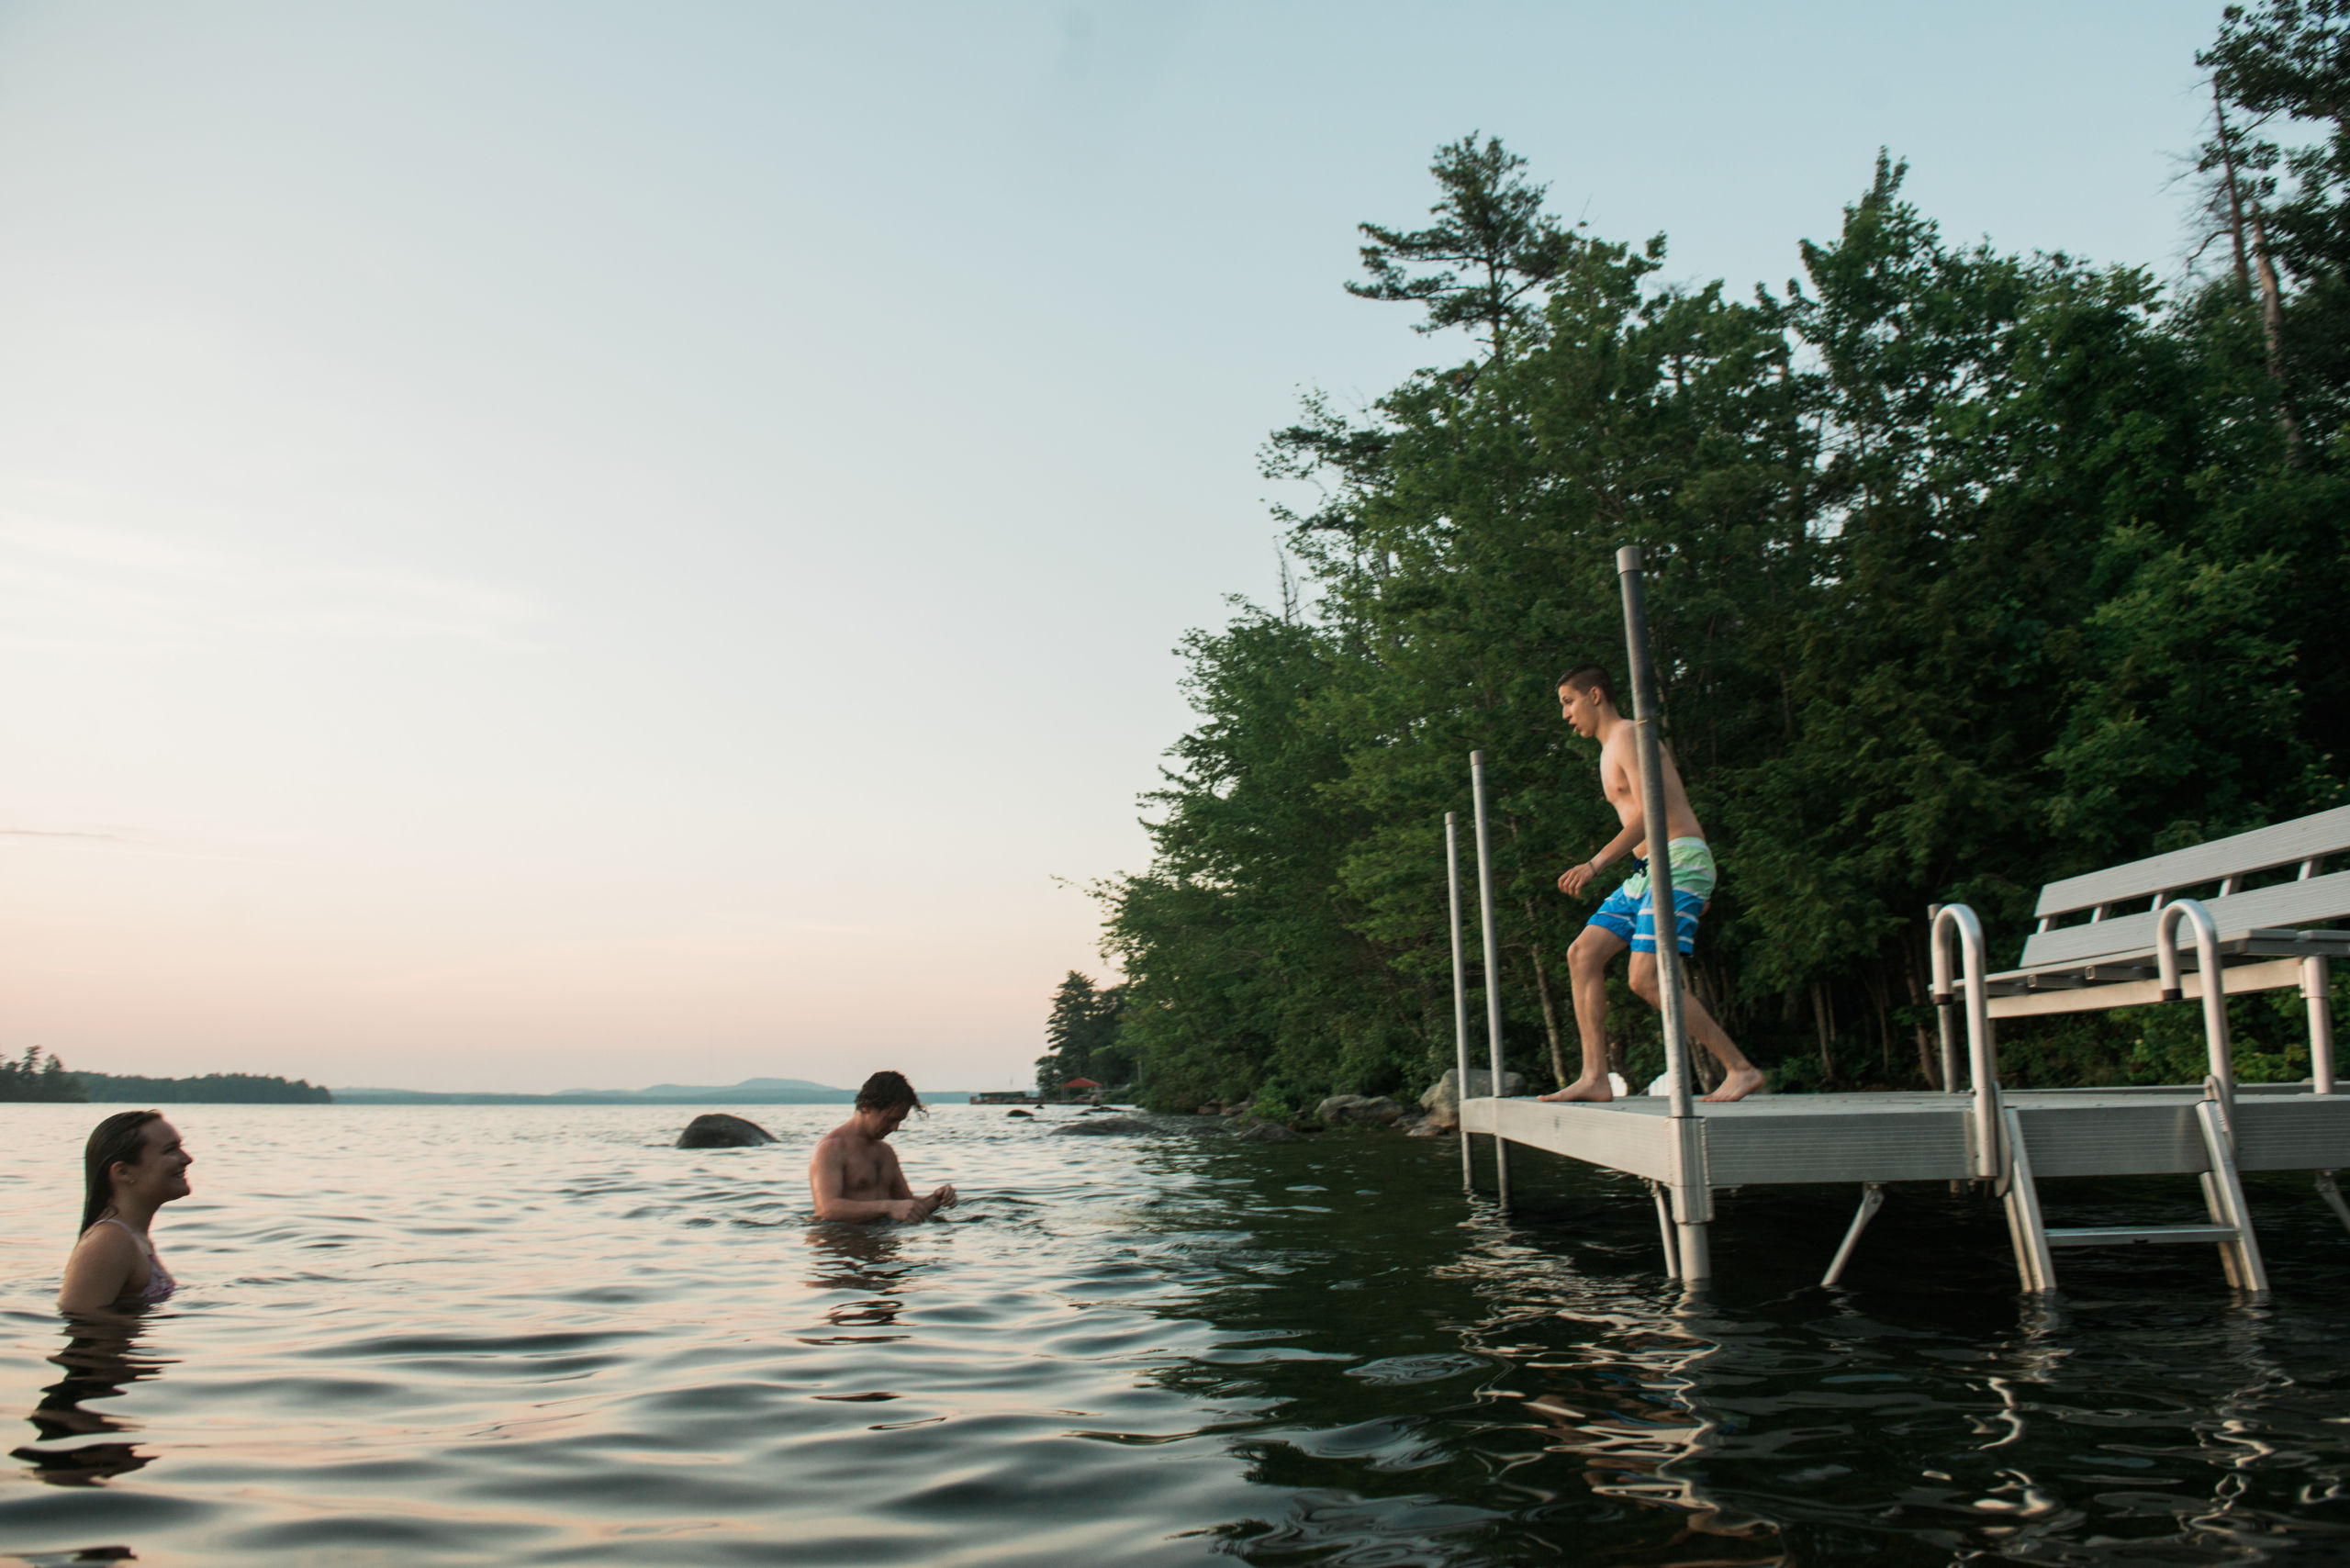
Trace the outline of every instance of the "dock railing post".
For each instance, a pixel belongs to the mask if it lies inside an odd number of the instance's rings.
[[[2307,1007],[2311,1044],[2313,1092],[2323,1096],[2335,1092],[2333,1040],[2330,1009],[2330,969],[2328,958],[2318,954],[2301,960],[2301,988]]]
[[[1953,1002],[1937,995],[1937,1010],[1942,1091],[1946,1093],[1959,1093],[1957,1079],[1958,1058]],[[1930,934],[1934,931],[1943,905],[1937,903],[1929,905]]]
[[[2183,993],[2178,958],[2177,926],[2183,921],[2192,927],[2197,950],[2210,1076],[2215,1082],[2233,1147],[2234,1109],[2232,1068],[2223,975],[2217,946],[2216,927],[2201,902],[2191,898],[2179,898],[2165,903],[2158,913],[2155,943],[2161,998],[2165,1002],[2181,1000]]]
[[[1995,1181],[2003,1174],[2001,1107],[1988,1013],[1984,939],[1978,919],[1966,904],[1938,905],[1930,934],[1934,1002],[1940,1009],[1954,1004],[1949,941],[1954,936],[1961,949],[1976,1139],[1975,1175]]]
[[[1670,1089],[1669,1112],[1675,1174],[1671,1185],[1679,1237],[1678,1259],[1682,1282],[1694,1285],[1710,1277],[1707,1226],[1712,1216],[1702,1129],[1692,1105],[1692,1077],[1683,1009],[1683,981],[1677,939],[1677,909],[1673,902],[1656,682],[1645,612],[1642,551],[1629,544],[1616,553],[1626,625],[1638,756],[1641,771],[1642,812],[1648,836],[1648,873],[1656,941],[1660,1007]]]
[[[1473,1191],[1473,1161],[1470,1136],[1460,1112],[1460,1102],[1465,1099],[1468,1081],[1468,1019],[1463,946],[1457,812],[1447,812],[1445,818],[1447,867],[1449,901],[1449,926],[1457,1059],[1455,1112],[1459,1133],[1464,1190]]]
[[[1492,1097],[1498,1101],[1504,1096],[1503,1055],[1503,1014],[1499,985],[1500,967],[1498,935],[1496,929],[1483,756],[1480,749],[1471,754],[1475,834],[1478,859],[1480,903],[1485,985]],[[1498,1105],[1492,1142],[1495,1164],[1498,1202],[1505,1212],[1509,1202],[1508,1173],[1505,1140],[1499,1131]],[[1469,1086],[1464,1070],[1460,1084],[1460,1100],[1465,1103]]]

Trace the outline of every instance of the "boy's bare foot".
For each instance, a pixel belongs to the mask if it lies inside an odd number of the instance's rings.
[[[1603,1076],[1595,1079],[1585,1077],[1555,1092],[1538,1097],[1540,1103],[1606,1103],[1613,1100],[1612,1087],[1606,1078]]]
[[[1757,1069],[1750,1065],[1729,1071],[1720,1086],[1702,1098],[1707,1103],[1724,1103],[1740,1100],[1762,1088],[1764,1082],[1764,1075]]]

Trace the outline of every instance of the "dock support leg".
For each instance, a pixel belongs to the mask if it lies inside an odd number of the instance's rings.
[[[1668,1278],[1681,1279],[1675,1229],[1672,1215],[1669,1198],[1664,1184],[1651,1179],[1647,1183],[1655,1206],[1660,1230],[1665,1272]]]
[[[1864,1184],[1862,1201],[1853,1219],[1821,1282],[1823,1288],[1835,1286],[1855,1250],[1863,1231],[1882,1205],[1885,1194],[1884,1183],[1872,1182]]]
[[[2005,1199],[2011,1237],[2016,1251],[2023,1291],[2032,1294],[2053,1292],[2057,1285],[2044,1223],[2017,1110],[2010,1106],[2002,1108],[2008,1160]]]
[[[1703,1284],[1711,1278],[1707,1225],[1702,1222],[1695,1223],[1682,1222],[1676,1224],[1681,1281],[1686,1285]]]
[[[2336,1182],[2334,1171],[2327,1170],[2317,1173],[2316,1187],[2321,1197],[2332,1209],[2346,1228],[2350,1228],[2350,1204],[2346,1204]]]

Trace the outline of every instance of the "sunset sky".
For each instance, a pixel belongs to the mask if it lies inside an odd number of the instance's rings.
[[[1416,222],[1435,146],[1479,129],[1529,157],[1560,211],[1612,238],[1671,237],[1668,278],[1784,286],[1800,238],[1830,236],[1882,144],[1913,162],[1910,194],[1953,234],[2179,271],[2188,197],[2173,182],[2208,110],[2191,58],[2218,25],[2217,0],[1950,6],[1186,4],[0,4],[0,1045],[106,1071],[282,1073],[335,1084],[528,1090],[790,1076],[849,1085],[883,1065],[951,1090],[1026,1081],[1051,989],[1071,967],[1102,974],[1086,882],[1147,862],[1136,802],[1185,721],[1174,643],[1279,581],[1256,449],[1315,386],[1350,408],[1460,349],[1414,335],[1405,311],[1348,298],[1358,221]]]

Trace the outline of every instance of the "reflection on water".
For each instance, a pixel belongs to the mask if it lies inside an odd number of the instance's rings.
[[[1462,1200],[1452,1148],[1373,1135],[1247,1147],[1174,1123],[1157,1139],[1071,1138],[979,1108],[948,1108],[905,1138],[909,1164],[964,1189],[964,1206],[920,1228],[811,1224],[799,1168],[831,1112],[778,1112],[773,1148],[685,1152],[665,1147],[683,1115],[641,1109],[204,1107],[209,1183],[166,1217],[183,1296],[118,1337],[63,1329],[46,1308],[80,1126],[65,1106],[0,1108],[0,1386],[36,1428],[0,1489],[0,1551],[48,1563],[88,1548],[192,1564],[365,1554],[403,1562],[888,1562],[1639,1563],[2244,1562],[2350,1557],[2350,1354],[2340,1318],[2350,1243],[2299,1183],[2254,1183],[2277,1293],[2257,1308],[2231,1301],[2198,1249],[2075,1262],[2059,1303],[2019,1300],[1997,1211],[1965,1195],[1902,1192],[1841,1292],[1812,1285],[1847,1218],[1849,1194],[1751,1191],[1724,1199],[1715,1291],[1686,1298],[1656,1274],[1652,1214],[1641,1193],[1586,1170],[1521,1158],[1514,1215]],[[2124,1182],[2058,1194],[2089,1223],[2121,1223],[2177,1195]],[[331,1170],[293,1152],[341,1148]]]
[[[99,1403],[119,1397],[129,1384],[159,1375],[164,1362],[137,1355],[137,1318],[116,1322],[76,1322],[64,1330],[71,1336],[64,1348],[48,1359],[66,1375],[45,1387],[28,1418],[38,1436],[33,1443],[14,1450],[11,1456],[26,1462],[39,1480],[56,1485],[89,1485],[138,1469],[150,1462],[130,1441],[112,1436],[137,1430],[137,1425],[109,1413]]]

